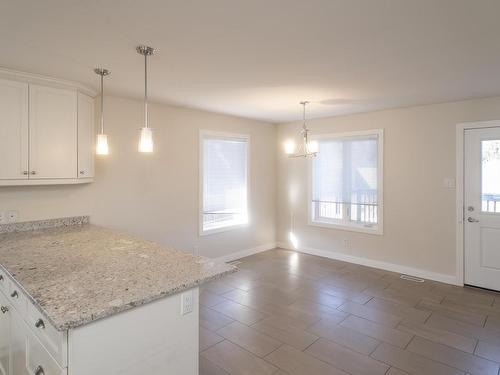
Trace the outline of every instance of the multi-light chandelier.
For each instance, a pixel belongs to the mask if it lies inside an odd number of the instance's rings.
[[[309,140],[309,130],[306,123],[306,105],[310,103],[307,101],[303,101],[299,103],[303,106],[303,121],[302,128],[300,134],[301,140],[297,149],[295,141],[291,140],[286,141],[284,145],[285,151],[289,158],[308,157],[315,157],[318,152],[318,142],[314,140]]]

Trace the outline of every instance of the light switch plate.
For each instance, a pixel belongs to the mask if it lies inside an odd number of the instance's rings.
[[[193,312],[194,306],[194,295],[192,290],[185,292],[181,294],[181,315],[185,315],[189,313]]]

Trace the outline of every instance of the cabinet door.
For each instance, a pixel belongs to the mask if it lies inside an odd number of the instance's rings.
[[[21,317],[13,309],[12,311],[10,321],[10,344],[11,348],[10,353],[10,375],[30,375],[27,369],[26,362],[27,331],[27,329]]]
[[[0,375],[9,375],[9,366],[10,344],[10,309],[6,299],[0,291],[0,305],[1,309],[0,314]]]
[[[77,95],[76,90],[71,90],[34,85],[30,85],[29,120],[30,158],[29,156],[30,179],[60,179],[77,177]]]
[[[0,179],[28,179],[28,84],[14,81],[0,80],[0,175]]]
[[[94,99],[88,96],[80,93],[78,95],[78,178],[90,178],[94,176]]]

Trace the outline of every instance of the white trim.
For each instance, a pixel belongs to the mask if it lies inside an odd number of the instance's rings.
[[[299,249],[294,249],[292,245],[286,242],[278,242],[277,247],[292,250],[307,254],[319,256],[327,258],[361,265],[398,273],[422,278],[454,285],[460,285],[457,281],[456,276],[445,274],[414,268],[392,263],[348,255],[344,253],[307,247],[300,246]]]
[[[272,243],[264,244],[259,246],[243,250],[223,256],[215,258],[213,260],[220,263],[225,263],[240,259],[245,257],[266,251],[271,250],[277,247],[276,243]]]
[[[78,82],[72,81],[36,74],[14,70],[0,67],[0,78],[13,80],[25,82],[33,84],[40,84],[47,85],[55,87],[70,88],[76,89],[80,92],[95,98],[98,92]]]
[[[223,132],[200,129],[199,134],[199,162],[198,166],[199,174],[198,215],[198,233],[199,237],[225,232],[244,227],[248,227],[251,219],[249,210],[251,206],[250,203],[251,191],[250,187],[251,175],[251,138],[249,134],[243,134]],[[208,230],[203,230],[203,163],[204,165],[203,156],[203,141],[206,136],[221,139],[232,139],[245,140],[247,144],[246,151],[247,170],[246,173],[247,197],[247,222]]]
[[[500,127],[500,120],[494,120],[492,121],[471,122],[459,123],[456,126],[456,273],[457,285],[463,286],[465,277],[464,272],[465,263],[464,262],[464,225],[463,221],[464,215],[464,165],[465,161],[464,148],[464,136],[465,130],[470,129],[487,128]]]
[[[336,223],[316,222],[312,220],[311,206],[312,198],[312,168],[313,158],[309,159],[308,166],[308,173],[307,188],[308,192],[307,197],[307,211],[308,225],[332,229],[342,230],[377,235],[383,235],[384,209],[383,196],[384,144],[384,129],[372,129],[368,130],[338,133],[316,134],[310,138],[319,140],[328,138],[335,139],[340,139],[376,135],[378,139],[378,156],[377,177],[378,187],[377,185],[378,195],[378,218],[379,220],[376,226],[372,229],[357,224],[347,225],[340,223]]]

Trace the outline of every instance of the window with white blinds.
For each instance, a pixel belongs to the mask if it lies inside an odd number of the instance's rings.
[[[383,133],[381,129],[368,132],[359,132],[346,134],[322,136],[317,138],[319,145],[319,151],[317,155],[311,162],[311,176],[310,223],[325,226],[329,226],[374,233],[382,233],[382,167]]]
[[[214,133],[203,132],[201,136],[201,178],[202,202],[200,224],[202,234],[226,230],[231,227],[246,224],[248,220],[247,204],[248,200],[248,151],[249,137],[244,135],[226,135]]]

